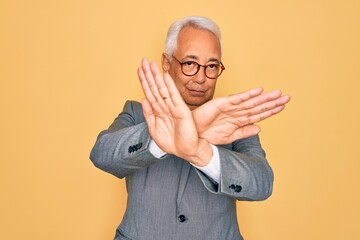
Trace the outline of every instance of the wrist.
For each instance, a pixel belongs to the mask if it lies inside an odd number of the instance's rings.
[[[207,141],[203,139],[199,139],[199,141],[197,149],[196,154],[192,156],[189,156],[188,161],[193,164],[200,167],[204,167],[204,166],[208,165],[213,155],[213,151],[211,145]]]

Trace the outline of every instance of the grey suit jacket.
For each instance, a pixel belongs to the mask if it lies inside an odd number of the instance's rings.
[[[143,114],[141,104],[133,101],[127,101],[123,110],[108,129],[101,132],[91,152],[90,157],[95,166],[120,178],[126,177],[126,184],[128,195],[127,208],[123,219],[116,232],[115,239],[148,240],[205,240],[235,240],[242,239],[238,226],[236,214],[236,200],[264,200],[272,194],[273,173],[265,158],[265,154],[257,136],[239,140],[231,144],[218,146],[220,158],[221,174],[221,179],[219,184],[214,183],[211,178],[192,166],[187,162],[173,155],[168,155],[162,159],[156,158],[149,152],[149,143],[151,139]]]

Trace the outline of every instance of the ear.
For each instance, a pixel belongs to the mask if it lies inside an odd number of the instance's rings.
[[[166,53],[163,53],[162,56],[162,68],[164,72],[168,72],[170,68],[170,64],[169,59]]]

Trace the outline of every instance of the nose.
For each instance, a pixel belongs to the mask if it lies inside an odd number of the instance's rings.
[[[205,68],[202,66],[200,66],[200,68],[198,72],[195,76],[194,82],[201,84],[205,82],[207,77],[206,78],[205,72]]]

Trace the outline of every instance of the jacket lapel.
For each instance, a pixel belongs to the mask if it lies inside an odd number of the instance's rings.
[[[184,191],[187,183],[191,167],[191,165],[187,162],[185,160],[181,159],[182,163],[181,172],[179,182],[179,186],[177,194],[177,208],[179,208]]]

